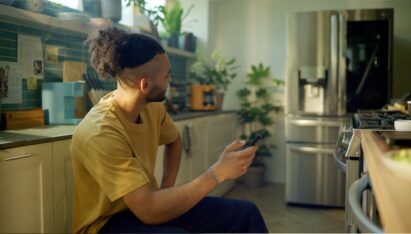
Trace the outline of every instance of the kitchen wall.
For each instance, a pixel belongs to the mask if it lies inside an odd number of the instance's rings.
[[[219,49],[224,56],[234,56],[242,67],[239,76],[233,85],[231,85],[226,95],[224,109],[235,109],[239,107],[239,103],[234,92],[244,86],[243,79],[251,64],[262,62],[270,66],[274,77],[280,79],[284,79],[284,74],[286,54],[286,13],[294,11],[306,11],[340,9],[392,8],[394,8],[394,42],[393,93],[394,97],[398,97],[411,89],[411,30],[409,16],[411,12],[411,0],[405,0],[285,0],[204,0],[203,4],[208,4],[207,12],[203,11],[199,17],[213,27],[200,27],[195,29],[202,32],[207,31],[207,38],[201,38],[209,42],[209,50]],[[268,160],[269,168],[267,176],[267,181],[278,182],[284,182],[285,150],[283,116],[278,114],[276,124],[273,130],[276,133],[273,140],[277,147],[274,157]],[[191,3],[197,4],[195,0],[184,0],[183,2],[186,6]],[[210,18],[202,18],[205,13]]]
[[[54,46],[58,47],[58,58],[59,62],[54,64],[45,62],[44,71],[44,80],[38,80],[37,89],[27,89],[27,80],[23,78],[22,85],[22,103],[18,104],[0,104],[1,110],[21,110],[41,107],[41,85],[43,81],[50,82],[62,81],[62,63],[64,60],[79,61],[87,61],[87,53],[83,42],[87,35],[76,35],[71,32],[62,32],[56,33],[52,27],[40,28],[22,24],[18,24],[9,21],[5,21],[0,18],[0,61],[17,62],[18,59],[17,54],[18,49],[17,46],[18,34],[21,34],[38,37],[42,38],[44,47],[49,46]]]
[[[0,99],[0,111],[21,110],[25,110],[42,107],[41,92],[42,82],[62,82],[63,78],[63,61],[79,61],[87,63],[88,67],[88,73],[95,73],[89,62],[89,58],[88,49],[84,42],[88,38],[86,34],[69,31],[60,30],[46,25],[37,25],[35,26],[31,23],[16,23],[11,20],[2,19],[0,15],[0,61],[14,62],[18,62],[18,35],[25,35],[41,37],[43,45],[43,52],[45,47],[52,46],[58,48],[58,63],[49,63],[44,60],[44,79],[39,79],[37,85],[37,89],[28,89],[27,81],[26,77],[22,79],[22,103],[16,104],[2,104]],[[170,54],[169,58],[173,68],[172,74],[174,82],[177,84],[185,82],[187,62],[186,58],[178,55]],[[100,80],[105,89],[112,90],[117,86],[114,80],[109,79],[107,80]],[[175,100],[181,102],[187,102],[187,95],[181,95],[181,100]],[[88,107],[91,107],[91,102],[88,100]]]

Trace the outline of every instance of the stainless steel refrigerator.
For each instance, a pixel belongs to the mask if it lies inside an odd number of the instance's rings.
[[[332,156],[341,127],[346,122],[351,121],[351,115],[359,109],[379,109],[387,103],[391,94],[392,39],[393,21],[393,9],[374,9],[372,10],[345,10],[306,12],[294,12],[287,15],[287,37],[286,80],[286,168],[286,203],[293,203],[330,206],[344,206],[345,200],[345,175],[337,169]]]

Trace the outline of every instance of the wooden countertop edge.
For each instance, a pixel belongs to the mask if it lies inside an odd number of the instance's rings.
[[[376,133],[372,131],[363,131],[361,134],[361,143],[368,169],[368,170],[372,183],[373,190],[379,212],[383,226],[384,232],[409,232],[411,227],[406,218],[410,216],[404,216],[407,210],[402,209],[400,201],[403,197],[399,193],[403,192],[399,183],[395,183],[398,181],[389,169],[385,165],[382,160],[384,153],[388,151],[388,147]]]

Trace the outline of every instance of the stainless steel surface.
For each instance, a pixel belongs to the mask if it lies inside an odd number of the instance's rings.
[[[385,20],[389,25],[387,33],[387,43],[384,38],[384,45],[388,45],[386,54],[380,56],[388,57],[387,72],[383,79],[387,82],[383,85],[387,87],[388,97],[391,97],[392,69],[391,70],[392,57],[393,16],[394,14],[393,9],[365,9],[363,10],[345,10],[306,12],[298,12],[290,13],[287,18],[287,60],[286,64],[287,90],[287,98],[286,113],[295,114],[299,114],[339,116],[346,114],[347,110],[346,104],[349,99],[347,91],[349,67],[346,61],[350,57],[348,54],[348,40],[347,35],[349,35],[348,24],[354,22],[369,22]],[[361,41],[354,38],[356,48],[369,46],[366,41]],[[312,70],[312,72],[303,72],[308,70]],[[312,74],[310,75],[302,75],[300,74]],[[363,56],[369,56],[368,53]],[[320,71],[324,71],[325,75]],[[371,59],[368,61],[375,61]]]
[[[340,159],[344,156],[345,152],[345,151],[340,149],[338,150],[336,149],[333,153],[333,155],[337,168],[341,171],[345,173],[346,173],[347,167],[346,163]]]
[[[344,14],[339,14],[338,19],[339,17],[338,47],[339,45],[338,52],[338,63],[336,66],[338,71],[337,92],[337,103],[336,101],[337,109],[337,115],[342,115],[347,112],[346,107],[347,98],[346,91],[347,91],[346,82],[347,77],[346,74],[346,56],[347,50],[346,52],[347,46],[346,37],[347,33],[346,18]]]
[[[286,171],[286,201],[289,203],[308,204],[330,206],[344,206],[345,198],[345,190],[344,186],[337,186],[343,184],[344,184],[345,176],[342,172],[338,171],[335,165],[332,155],[334,151],[334,145],[313,145],[291,144],[287,144]]]
[[[363,192],[370,189],[370,181],[369,176],[364,176],[361,178],[354,182],[349,189],[348,194],[348,202],[349,208],[352,212],[353,218],[359,230],[364,233],[381,233],[384,231],[376,225],[363,213],[362,208],[362,198]]]
[[[298,113],[321,114],[333,113],[335,109],[336,92],[335,81],[329,77],[331,72],[336,76],[337,69],[332,70],[330,62],[330,49],[332,41],[329,31],[330,27],[330,16],[339,13],[335,11],[321,11],[317,12],[307,12],[293,13],[289,14],[287,21],[288,27],[287,66],[287,84],[288,88],[287,95],[287,113]],[[315,71],[323,69],[326,77],[318,77],[322,73],[312,72],[312,77],[301,76],[301,72],[308,69]],[[337,35],[337,30],[334,35]]]
[[[326,143],[335,144],[337,141],[339,133],[342,127],[350,118],[345,117],[337,118],[315,117],[288,116],[286,119],[286,124],[285,129],[287,142],[301,142],[322,143]]]
[[[357,129],[353,129],[353,134],[346,153],[346,158],[359,158],[361,155],[361,146],[360,131],[362,130]]]
[[[391,93],[379,87],[387,87],[390,91],[391,79],[391,61],[393,9],[367,9],[365,10],[343,10],[290,13],[287,18],[287,43],[286,80],[287,84],[286,95],[286,124],[285,131],[287,144],[286,159],[286,174],[287,202],[292,202],[308,204],[316,204],[316,197],[323,197],[330,185],[314,176],[320,173],[329,172],[331,178],[338,177],[345,169],[346,175],[340,182],[333,185],[335,190],[347,190],[354,180],[358,179],[361,165],[361,146],[358,135],[351,133],[352,126],[338,139],[339,133],[344,122],[359,108],[370,109],[387,102],[383,93]],[[339,142],[334,152],[328,154],[322,150],[315,152],[306,145],[315,145],[310,147],[324,147],[328,144],[334,145]],[[375,69],[369,72],[361,70],[365,61],[375,61]],[[385,48],[379,51],[377,60],[375,56],[369,57],[373,47]],[[361,95],[354,96],[358,91],[358,87],[362,82],[364,89],[359,89]],[[347,213],[347,226],[351,225],[351,215]],[[364,33],[363,29],[369,27],[371,32]],[[310,191],[304,183],[308,184],[313,187]],[[324,160],[330,160],[330,165],[324,164]],[[307,182],[306,178],[313,179],[312,183]],[[304,196],[311,197],[305,199],[301,191],[305,192]],[[384,74],[380,76],[374,76],[370,74]],[[381,98],[373,98],[377,93]],[[387,58],[388,54],[389,61],[380,58]],[[353,230],[357,230],[353,224]],[[368,77],[374,78],[376,82]]]
[[[347,191],[351,186],[354,182],[360,178],[360,164],[359,160],[351,159],[346,161],[347,168],[346,171],[346,185],[345,187]],[[345,217],[346,231],[347,233],[351,233],[356,232],[357,228],[353,220],[352,214],[348,208],[348,200],[347,198],[345,207],[346,207]]]
[[[352,21],[361,21],[382,20],[393,20],[394,16],[394,12],[393,9],[365,9],[361,10],[340,10],[340,13],[344,15],[347,20]]]

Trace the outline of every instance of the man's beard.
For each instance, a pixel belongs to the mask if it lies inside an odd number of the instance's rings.
[[[154,102],[160,102],[164,101],[166,92],[166,90],[162,90],[158,87],[155,87],[150,94],[146,97],[146,101],[147,103]]]

